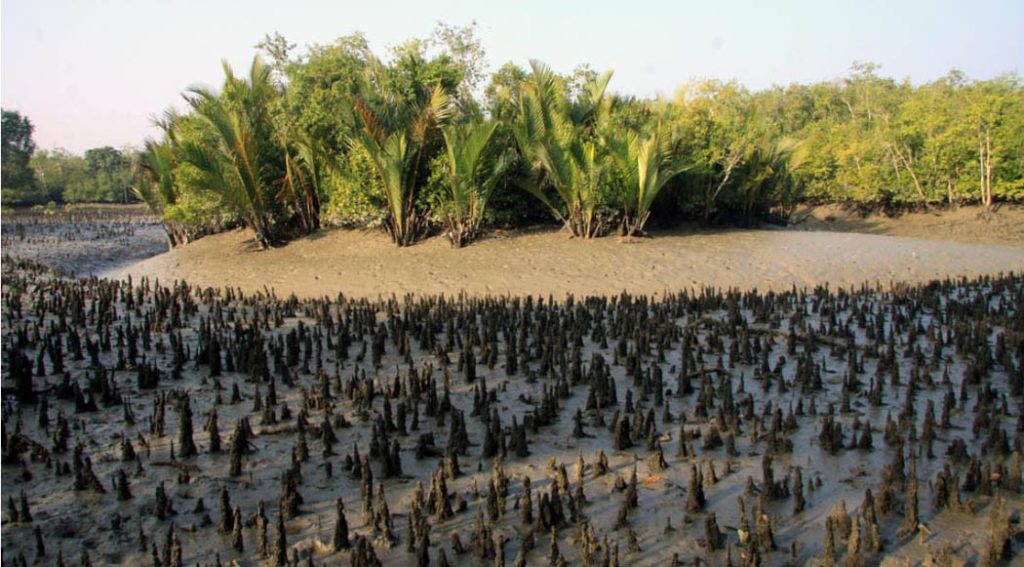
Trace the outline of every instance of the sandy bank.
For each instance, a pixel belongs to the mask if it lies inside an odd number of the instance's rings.
[[[1024,247],[981,245],[863,234],[794,230],[683,231],[668,233],[634,244],[623,244],[613,237],[587,241],[568,238],[563,231],[540,230],[494,235],[460,250],[451,249],[445,240],[436,237],[406,249],[393,246],[382,232],[333,229],[268,251],[257,251],[249,232],[240,230],[209,237],[184,247],[106,274],[114,277],[147,276],[163,280],[184,279],[203,286],[234,286],[248,291],[274,287],[278,294],[367,296],[413,293],[530,294],[613,294],[624,290],[647,294],[706,286],[775,290],[829,283],[835,286],[854,286],[864,282],[923,281],[954,275],[973,275],[1024,270]]]
[[[893,217],[880,213],[864,216],[837,205],[828,205],[813,207],[802,207],[793,215],[794,229],[828,231],[910,237],[923,239],[1017,247],[1024,248],[1024,207],[1004,204],[998,207],[996,212],[990,213],[978,206],[967,206],[954,209],[937,208],[930,211],[909,213]]]

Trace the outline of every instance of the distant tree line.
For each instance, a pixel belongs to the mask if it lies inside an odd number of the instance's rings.
[[[38,150],[32,138],[34,127],[28,118],[15,111],[4,110],[2,114],[2,163],[3,169],[2,198],[4,205],[28,205],[49,203],[102,202],[119,203],[138,201],[132,187],[135,183],[137,151],[129,149],[118,149],[108,146],[89,149],[79,156],[62,149]]]
[[[565,76],[534,60],[524,69],[509,62],[487,76],[483,49],[472,28],[442,25],[428,38],[410,40],[378,58],[358,32],[326,45],[315,45],[300,55],[279,33],[265,38],[249,69],[240,76],[226,64],[222,88],[189,90],[185,113],[167,111],[158,121],[164,136],[147,141],[139,156],[135,192],[163,217],[173,243],[181,243],[226,226],[247,225],[262,245],[273,246],[326,225],[382,226],[398,245],[407,245],[430,233],[442,233],[459,247],[492,226],[515,226],[554,218],[579,238],[617,232],[631,239],[652,226],[668,226],[685,220],[748,225],[770,220],[784,221],[799,202],[837,202],[867,210],[896,210],[975,203],[991,208],[997,203],[1024,200],[1024,89],[1017,74],[973,82],[957,71],[921,86],[880,76],[876,65],[856,62],[846,78],[808,85],[795,84],[751,91],[734,82],[706,80],[684,84],[673,97],[646,99],[618,94],[609,88],[613,75],[582,66]]]

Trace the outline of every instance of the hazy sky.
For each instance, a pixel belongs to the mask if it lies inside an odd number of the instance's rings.
[[[408,38],[428,36],[439,20],[460,26],[475,20],[492,69],[509,60],[522,64],[537,57],[563,73],[585,62],[600,70],[614,68],[613,90],[645,96],[673,92],[683,81],[705,77],[736,79],[753,89],[777,84],[826,80],[845,75],[854,59],[881,63],[881,74],[925,83],[957,67],[971,78],[988,78],[1003,72],[1024,72],[1024,0],[763,0],[592,0],[585,2],[550,0],[423,1],[179,0],[2,0],[0,91],[3,107],[25,113],[35,125],[39,148],[64,147],[77,152],[100,145],[136,144],[155,133],[149,118],[170,105],[181,105],[180,93],[193,84],[220,85],[222,57],[239,69],[244,69],[263,35],[276,30],[301,47],[362,30],[378,54]]]

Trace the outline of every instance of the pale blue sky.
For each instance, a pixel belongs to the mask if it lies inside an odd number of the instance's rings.
[[[273,1],[41,0],[2,0],[0,96],[4,108],[20,110],[34,121],[39,148],[64,147],[79,152],[94,146],[136,144],[154,133],[149,118],[169,105],[180,105],[180,93],[192,84],[219,85],[222,57],[240,69],[247,64],[263,34],[277,30],[299,46],[327,42],[355,31],[363,31],[377,54],[408,38],[428,36],[439,20],[462,26],[475,19],[492,69],[509,59],[523,65],[532,57],[543,60],[565,73],[584,62],[599,70],[614,68],[613,90],[644,96],[671,92],[686,80],[708,77],[735,79],[754,89],[780,83],[821,81],[845,75],[854,59],[881,63],[881,73],[919,83],[932,80],[957,67],[971,78],[989,78],[1002,72],[1024,72],[1024,0],[901,1],[893,0],[748,0],[592,0],[588,2],[545,0],[470,1],[450,0]]]

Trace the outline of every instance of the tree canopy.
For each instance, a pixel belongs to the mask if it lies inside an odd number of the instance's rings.
[[[674,96],[645,99],[615,93],[614,74],[582,65],[563,75],[535,59],[527,69],[508,62],[487,76],[486,54],[472,27],[440,25],[430,37],[408,40],[378,57],[358,32],[300,52],[280,34],[269,35],[256,47],[267,59],[255,58],[247,75],[239,78],[227,67],[222,88],[187,92],[188,112],[163,117],[163,138],[147,142],[141,155],[99,147],[80,157],[56,151],[32,153],[30,122],[4,112],[4,196],[30,185],[51,198],[121,199],[129,185],[182,234],[196,236],[234,223],[248,226],[263,245],[274,245],[327,224],[384,227],[398,245],[407,245],[432,231],[445,231],[456,245],[464,245],[488,226],[557,220],[577,237],[644,234],[646,226],[666,226],[686,220],[748,224],[786,217],[799,201],[834,202],[867,209],[897,209],[1024,200],[1024,90],[1017,74],[972,81],[957,71],[921,85],[884,77],[875,63],[854,63],[847,77],[811,84],[793,84],[752,91],[733,81],[705,80],[684,83]]]
[[[5,200],[28,200],[35,198],[36,186],[34,171],[29,167],[29,163],[35,150],[35,144],[32,138],[34,127],[28,118],[15,111],[2,110],[2,184]]]
[[[135,175],[136,153],[132,148],[118,149],[108,146],[89,149],[79,156],[62,149],[38,150],[32,138],[34,128],[30,120],[17,112],[4,110],[2,142],[2,197],[4,204],[40,204],[50,202],[127,202],[135,200],[130,189]]]

